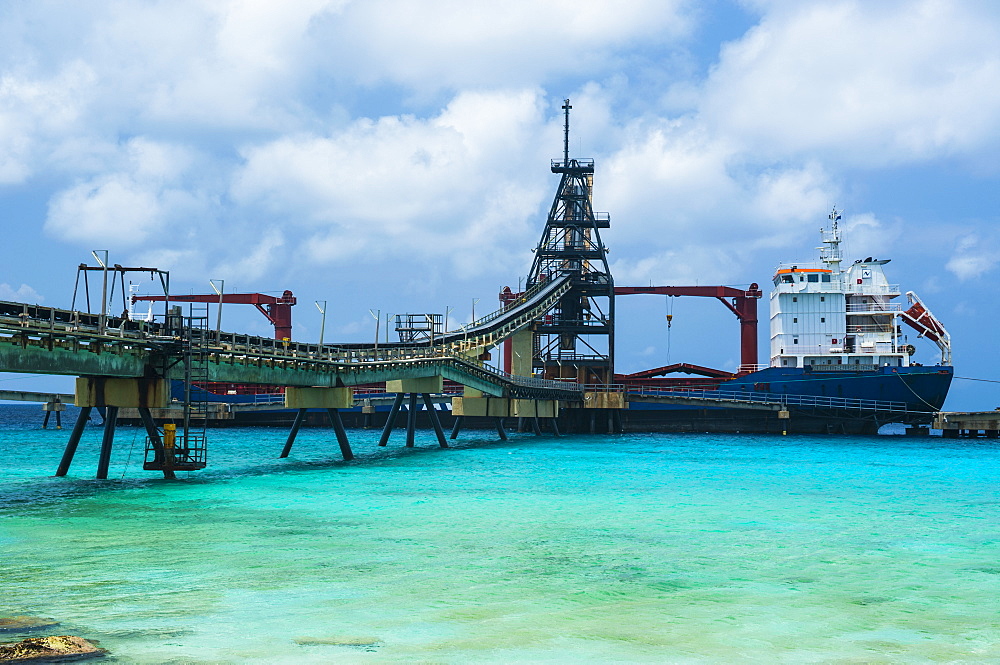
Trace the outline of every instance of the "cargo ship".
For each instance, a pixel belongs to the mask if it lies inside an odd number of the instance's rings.
[[[823,230],[819,261],[779,265],[773,277],[774,288],[770,298],[770,367],[734,378],[731,385],[742,390],[766,390],[784,393],[901,402],[916,410],[937,411],[943,406],[953,375],[951,341],[947,330],[913,291],[906,291],[906,305],[894,301],[901,296],[900,286],[889,282],[883,268],[891,260],[868,257],[842,267],[840,215],[835,209],[830,215],[831,226]],[[941,361],[932,367],[910,362],[917,349],[905,339],[903,323],[916,331],[918,336],[937,344]]]
[[[816,405],[827,399],[832,407],[839,399],[898,404],[899,411],[930,412],[941,410],[953,377],[951,342],[947,329],[913,291],[907,291],[904,305],[901,288],[889,281],[883,269],[890,259],[864,258],[844,266],[841,245],[840,213],[834,208],[829,217],[832,223],[821,231],[822,245],[816,260],[781,264],[775,270],[770,298],[770,361],[768,366],[743,366],[735,374],[691,365],[672,366],[673,370],[701,376],[697,378],[654,378],[651,371],[617,377],[629,390],[660,391],[702,391],[720,394],[754,394],[763,399],[786,396],[789,403],[813,397]],[[904,324],[915,330],[918,336],[937,344],[941,360],[932,367],[910,361],[916,350],[904,334]]]

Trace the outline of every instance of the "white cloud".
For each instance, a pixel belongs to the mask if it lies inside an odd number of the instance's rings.
[[[953,256],[946,265],[947,269],[963,281],[979,277],[995,268],[1000,262],[997,255],[1000,250],[1000,245],[995,238],[984,238],[974,233],[962,236],[958,239]]]
[[[701,285],[752,282],[741,269],[745,260],[736,253],[732,246],[715,246],[706,243],[682,245],[663,252],[648,252],[639,258],[629,257],[612,261],[611,270],[617,285],[626,286],[659,285]]]
[[[174,146],[138,138],[130,141],[112,154],[113,162],[105,172],[57,193],[50,202],[45,228],[49,235],[73,242],[97,242],[114,248],[139,246],[164,231],[168,221],[181,219],[203,207],[197,193],[183,179],[194,159],[190,151]]]
[[[807,154],[821,155],[829,163],[877,166],[994,149],[1000,132],[1000,17],[980,3],[931,1],[874,3],[840,0],[814,3],[767,3],[767,14],[748,34],[724,47],[719,62],[707,80],[700,114],[714,134],[720,133],[742,141],[746,150],[762,161]]]
[[[289,227],[299,227],[309,235],[303,250],[316,262],[340,262],[366,254],[383,258],[419,254],[429,263],[444,257],[464,271],[482,271],[497,238],[491,237],[498,228],[527,244],[530,236],[526,219],[536,208],[543,194],[534,184],[541,160],[533,149],[543,128],[541,97],[537,91],[461,93],[437,116],[424,120],[402,115],[361,121],[328,136],[306,135],[285,138],[245,149],[246,166],[235,177],[231,195],[245,208],[260,208]]]
[[[607,243],[615,250],[616,269],[625,270],[631,279],[711,279],[737,278],[741,266],[749,262],[754,252],[762,248],[800,246],[820,226],[837,189],[820,165],[781,165],[762,171],[746,166],[746,158],[731,141],[710,136],[695,119],[633,124],[623,133],[628,137],[621,148],[600,162],[595,177],[595,207],[612,210],[612,229],[605,234]]]
[[[27,303],[42,303],[45,299],[33,288],[26,284],[21,284],[19,288],[15,289],[7,283],[0,283],[0,300]]]
[[[557,75],[573,74],[597,78],[616,69],[621,64],[616,53],[626,45],[634,48],[644,43],[661,45],[684,38],[692,30],[691,3],[686,0],[638,0],[614,4],[596,0],[510,0],[500,5],[483,1],[436,0],[414,3],[407,0],[368,0],[351,2],[330,26],[329,39],[324,45],[341,75],[364,83],[393,82],[428,92],[442,87],[467,88],[535,85]]]
[[[888,255],[899,250],[899,243],[903,234],[903,225],[899,220],[889,223],[881,221],[873,213],[864,213],[855,215],[845,214],[844,220],[842,224],[844,243],[843,242],[844,259],[863,258],[870,256],[877,258],[884,258]]]
[[[0,72],[0,184],[14,184],[22,182],[34,173],[61,138],[80,129],[80,117],[87,100],[95,75],[89,66],[77,60],[72,60],[64,65],[60,72],[49,78],[40,79],[9,69]]]
[[[284,234],[278,229],[272,228],[266,230],[261,234],[259,240],[251,240],[252,245],[249,251],[241,252],[238,258],[229,259],[216,267],[212,272],[222,275],[231,280],[257,281],[272,271],[278,257],[277,253],[285,244]]]

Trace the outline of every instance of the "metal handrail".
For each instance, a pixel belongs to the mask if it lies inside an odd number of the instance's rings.
[[[628,388],[628,394],[655,397],[675,397],[693,399],[716,400],[751,403],[766,403],[786,405],[807,406],[910,413],[925,413],[929,411],[918,409],[911,409],[906,402],[870,400],[849,398],[802,395],[793,395],[765,392],[751,392],[697,389],[688,390],[640,386]]]

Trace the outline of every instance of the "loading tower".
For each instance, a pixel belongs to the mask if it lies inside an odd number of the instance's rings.
[[[562,160],[551,160],[551,171],[562,175],[540,241],[534,250],[534,259],[527,283],[528,289],[563,274],[572,275],[572,287],[549,313],[536,323],[532,363],[534,371],[549,379],[571,379],[584,384],[608,384],[614,380],[614,285],[607,259],[607,249],[601,240],[600,229],[610,228],[610,216],[606,213],[594,213],[592,205],[594,159],[571,159],[569,155],[569,114],[571,107],[568,98],[564,103],[564,151]]]

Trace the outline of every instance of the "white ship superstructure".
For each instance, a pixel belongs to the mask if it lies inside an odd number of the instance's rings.
[[[771,294],[771,345],[770,362],[772,367],[825,368],[840,370],[873,368],[880,366],[909,367],[913,347],[904,343],[900,323],[903,312],[901,306],[891,301],[901,295],[898,285],[889,283],[882,268],[890,261],[871,258],[856,261],[844,270],[841,265],[839,214],[835,208],[830,215],[832,227],[822,231],[823,244],[819,260],[814,262],[779,265],[774,277],[774,289]]]

